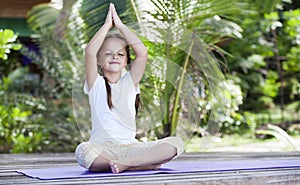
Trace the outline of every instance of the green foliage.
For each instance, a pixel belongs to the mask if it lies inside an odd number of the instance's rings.
[[[12,94],[8,95],[3,93],[4,92],[8,93],[8,91],[2,89],[8,89],[6,87],[2,88],[1,87],[2,95],[0,99],[1,104],[0,109],[0,130],[1,144],[0,152],[26,152],[41,151],[41,145],[43,141],[40,136],[46,137],[41,133],[36,133],[40,130],[40,126],[33,123],[36,120],[37,116],[35,111],[43,108],[42,104],[34,99],[26,95],[22,95]],[[27,149],[25,150],[20,150],[21,145]],[[8,84],[3,85],[7,86]]]
[[[298,16],[297,15],[298,10],[283,12],[283,18],[276,12],[270,10],[261,9],[268,3],[255,1],[257,2],[250,4],[256,8],[257,12],[246,17],[245,18],[241,25],[244,30],[243,39],[241,40],[235,40],[229,47],[229,52],[235,57],[228,60],[230,70],[242,79],[240,84],[246,101],[242,108],[245,110],[260,110],[268,107],[270,102],[274,102],[279,97],[279,87],[285,85],[280,83],[280,78],[278,68],[278,61],[276,64],[276,58],[275,51],[279,51],[281,61],[287,56],[287,61],[282,62],[283,76],[290,76],[294,70],[298,70],[298,57],[297,52],[294,48],[299,46],[292,46],[292,43],[295,42],[295,38],[290,36],[297,30],[296,23],[292,24]],[[272,7],[280,7],[283,5],[274,1]],[[260,100],[268,99],[271,101],[262,101],[262,103],[257,103],[257,96]],[[274,31],[277,32],[277,38],[274,38]],[[290,80],[285,79],[285,83]],[[278,49],[275,48],[277,44]]]
[[[299,9],[295,9],[297,10],[289,11],[284,12],[284,17],[286,18],[286,22],[285,33],[287,33],[291,40],[293,44],[300,44],[300,29],[299,31],[300,25],[300,11]]]
[[[15,35],[13,31],[9,29],[0,29],[0,59],[6,60],[8,59],[8,55],[11,51],[12,50],[17,50],[21,49],[22,45],[17,43],[15,43],[17,39],[17,35]]]
[[[42,142],[40,142],[44,140],[42,133],[43,134],[42,132],[32,133],[34,132],[29,132],[27,136],[26,136],[23,134],[22,133],[16,136],[13,136],[12,138],[14,145],[13,143],[13,148],[11,151],[11,153],[30,153],[34,152],[41,151],[41,146]]]
[[[86,38],[87,38],[86,42],[88,42],[96,32],[102,25],[104,23],[109,5],[109,3],[114,3],[117,10],[119,14],[122,14],[126,9],[130,9],[130,4],[128,0],[119,1],[115,0],[105,0],[99,1],[87,0],[83,0],[79,8],[80,14],[86,25]],[[127,19],[124,21],[130,21],[130,17],[126,16]],[[123,18],[125,17],[121,16],[121,19],[124,20]]]
[[[22,53],[28,57],[43,70],[44,73],[51,79],[52,83],[43,85],[46,90],[44,94],[48,94],[50,97],[57,98],[65,97],[69,98],[71,95],[72,86],[74,82],[74,76],[78,69],[78,63],[82,63],[83,53],[83,47],[81,47],[83,40],[83,36],[80,35],[81,27],[73,27],[78,25],[75,23],[71,25],[72,29],[68,29],[68,25],[69,19],[74,19],[77,14],[66,17],[66,12],[71,11],[72,4],[64,3],[67,7],[60,10],[58,5],[54,3],[49,3],[36,6],[28,13],[28,21],[29,27],[35,32],[35,39],[39,44],[39,53],[33,52],[26,48],[22,49]],[[53,19],[47,19],[50,15]],[[66,36],[67,40],[62,38]],[[43,15],[45,16],[38,16]]]
[[[204,54],[210,52],[212,47],[220,53],[224,52],[216,44],[224,41],[231,37],[240,37],[241,28],[234,22],[229,19],[241,12],[245,4],[230,0],[216,1],[160,1],[152,0],[150,4],[154,7],[154,11],[146,11],[147,17],[143,19],[149,19],[150,14],[154,23],[148,27],[158,32],[157,37],[163,40],[162,43],[145,42],[149,49],[148,54],[153,61],[150,69],[153,74],[144,81],[141,85],[151,86],[147,84],[158,84],[153,87],[153,93],[155,94],[154,101],[162,102],[164,111],[163,116],[162,123],[154,123],[155,133],[156,137],[164,137],[170,135],[176,134],[176,128],[179,122],[183,125],[194,120],[197,124],[201,122],[202,126],[214,133],[215,128],[211,129],[207,128],[210,113],[214,115],[210,117],[216,122],[222,122],[222,118],[218,118],[212,111],[212,108],[218,110],[216,99],[209,96],[215,93],[205,88],[205,99],[203,100],[198,96],[194,94],[188,98],[190,105],[186,102],[184,93],[189,94],[188,90],[193,88],[187,85],[193,83],[199,85],[195,88],[200,88],[204,83],[206,87],[209,84],[216,88],[218,92],[224,91],[220,84],[214,84],[218,79],[222,79],[214,68],[204,62],[209,60],[213,63],[214,59]],[[203,114],[201,121],[192,119],[184,116],[192,114],[196,106],[202,111],[196,114]],[[158,73],[157,67],[152,67],[155,63],[163,63],[157,66],[165,66],[165,72]],[[190,56],[198,52],[200,56],[196,59]],[[160,23],[165,25],[163,30],[156,25]],[[183,80],[190,79],[188,83],[182,86]],[[206,43],[192,43],[198,39]],[[183,107],[189,107],[190,114]],[[182,70],[177,70],[175,66],[179,66]],[[201,106],[201,101],[208,102]],[[210,77],[213,72],[216,78]],[[179,81],[174,80],[179,76]],[[230,116],[230,112],[224,117]],[[152,102],[150,97],[148,101]],[[231,105],[228,109],[232,109]],[[205,75],[209,76],[208,79]],[[208,106],[204,105],[211,104]]]
[[[283,6],[286,1],[272,1],[272,6],[270,1],[249,1],[251,9],[255,10],[249,16],[245,16],[240,25],[243,30],[243,39],[236,39],[229,45],[225,49],[231,54],[228,60],[228,66],[230,74],[226,74],[229,78],[234,74],[236,83],[240,86],[243,93],[244,104],[240,106],[240,113],[243,117],[243,119],[247,124],[246,130],[250,129],[252,134],[255,135],[255,129],[263,124],[270,123],[281,123],[283,119],[291,121],[297,119],[297,108],[287,110],[287,104],[294,103],[298,105],[299,99],[299,64],[300,58],[298,38],[299,38],[299,10],[284,10]]]
[[[40,33],[47,32],[54,29],[55,28],[55,24],[59,17],[59,11],[57,7],[58,5],[54,3],[49,4],[47,3],[43,3],[45,4],[40,4],[35,6],[29,11],[28,15],[29,15],[27,20],[29,28],[36,33]]]
[[[28,68],[25,68],[6,64],[2,70],[5,72],[1,80],[0,91],[0,103],[1,107],[0,124],[1,145],[0,152],[10,152],[14,153],[27,152],[73,152],[76,146],[81,141],[73,115],[72,106],[70,99],[73,80],[74,69],[78,60],[74,54],[82,55],[82,47],[76,47],[72,48],[76,38],[81,38],[80,36],[76,36],[72,33],[72,29],[64,34],[73,34],[70,40],[65,41],[61,38],[56,37],[62,32],[57,32],[60,27],[54,24],[61,15],[59,10],[52,4],[44,4],[36,6],[29,14],[29,23],[35,34],[34,38],[39,44],[40,52],[36,53],[31,51],[25,47],[22,48],[21,52],[33,60],[43,72],[45,77],[42,82],[39,77],[29,73]]]
[[[73,113],[71,98],[73,83],[81,80],[84,48],[87,42],[103,23],[105,19],[109,2],[114,2],[125,23],[138,23],[140,30],[145,31],[145,26],[155,32],[162,42],[151,41],[139,35],[148,48],[149,60],[154,62],[149,65],[141,84],[143,106],[140,113],[141,120],[151,119],[153,133],[148,133],[150,137],[163,137],[175,134],[178,124],[186,125],[182,131],[191,132],[192,124],[199,125],[209,131],[216,129],[207,127],[211,115],[223,133],[242,133],[249,130],[253,136],[256,128],[260,125],[258,111],[269,122],[273,120],[268,109],[276,106],[280,97],[279,88],[285,87],[286,101],[295,101],[295,110],[300,110],[299,97],[300,93],[299,76],[300,47],[299,10],[283,11],[285,1],[277,0],[256,1],[244,0],[239,1],[227,0],[149,1],[154,11],[142,10],[141,2],[134,0],[119,1],[65,0],[62,7],[55,3],[47,3],[36,6],[28,14],[28,24],[34,33],[33,38],[39,47],[39,52],[33,52],[24,46],[21,52],[33,60],[44,73],[44,80],[40,81],[30,75],[26,68],[18,68],[11,63],[3,61],[0,67],[2,77],[0,87],[0,152],[48,152],[72,151],[81,140]],[[218,55],[221,67],[228,71],[227,80],[220,83],[214,82],[223,78],[221,73],[216,73],[217,69],[196,61],[191,55],[211,59],[212,56],[199,56],[199,48],[208,53],[213,52]],[[0,58],[6,59],[11,49],[19,49],[20,45],[15,45],[16,37],[12,31],[2,31],[0,37]],[[223,98],[232,100],[226,104],[227,111],[221,116],[220,99],[213,96],[214,91],[223,91],[227,89]],[[200,119],[192,119],[191,112],[196,106]],[[28,87],[35,88],[34,94]],[[210,82],[213,89],[207,88]],[[281,63],[282,75],[279,69]],[[162,105],[158,111],[156,107]],[[229,41],[230,45],[224,47]],[[200,85],[195,88],[193,84]],[[163,30],[158,25],[163,25]],[[189,34],[184,30],[190,30]]]
[[[46,101],[43,97],[36,98],[27,94],[22,94],[15,92],[11,92],[9,87],[14,83],[6,81],[1,87],[0,110],[0,138],[1,136],[0,145],[0,153],[5,153],[12,152],[10,153],[39,152],[73,152],[77,144],[81,139],[78,135],[78,131],[72,114],[72,109],[69,101],[65,102],[58,102]]]
[[[283,69],[287,71],[295,72],[295,73],[299,72],[300,68],[300,63],[299,65],[300,57],[300,10],[295,10],[293,11],[285,12],[283,16],[287,19],[286,24],[286,28],[285,26],[284,31],[293,45],[290,49],[290,50],[287,54],[288,61],[283,64]]]
[[[283,69],[287,71],[296,72],[294,73],[300,72],[299,55],[300,57],[300,45],[296,45],[298,46],[295,46],[291,48],[289,53],[287,55],[288,61],[284,63],[283,68]]]
[[[278,74],[273,71],[269,71],[269,74],[268,72],[264,85],[263,83],[261,87],[262,89],[262,93],[266,96],[272,98],[276,97],[278,95],[278,91],[280,86],[280,83],[278,81]]]
[[[21,111],[20,108],[16,107],[8,106],[2,106],[1,104],[0,109],[0,127],[1,147],[1,151],[7,151],[11,146],[14,142],[13,138],[21,134],[23,127],[26,122],[28,118],[28,116],[32,114],[30,111]]]
[[[228,113],[224,115],[224,118],[219,120],[220,127],[220,131],[223,133],[240,133],[243,129],[248,128],[248,125],[247,120],[244,116],[239,113],[238,113],[240,104],[243,104],[243,98],[241,89],[238,85],[237,86],[233,80],[227,80],[226,85],[226,87],[230,93],[229,95],[230,97],[230,104],[227,105]]]

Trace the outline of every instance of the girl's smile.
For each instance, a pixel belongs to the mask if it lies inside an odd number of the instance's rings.
[[[120,62],[116,61],[111,61],[113,62],[109,62],[109,64],[120,64]]]
[[[116,62],[112,62],[108,64],[118,64],[119,65],[121,63]]]

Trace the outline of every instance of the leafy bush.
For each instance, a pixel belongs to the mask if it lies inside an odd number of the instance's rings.
[[[76,146],[82,139],[78,133],[78,129],[72,113],[72,107],[70,101],[63,100],[57,101],[47,101],[43,98],[36,98],[28,94],[12,93],[8,95],[4,94],[0,99],[1,104],[0,109],[0,153],[6,153],[10,152],[14,153],[41,152],[73,152]]]
[[[235,76],[236,82],[242,89],[244,102],[240,107],[239,113],[253,121],[252,126],[260,127],[265,124],[282,122],[294,120],[298,119],[297,114],[298,109],[294,109],[287,112],[287,105],[293,102],[299,102],[300,93],[299,88],[299,81],[300,77],[299,69],[300,39],[299,35],[300,25],[300,10],[287,10],[283,2],[273,1],[271,6],[267,6],[271,1],[266,2],[260,1],[250,3],[255,10],[253,13],[245,17],[240,25],[244,29],[243,39],[237,39],[225,48],[233,57],[228,59],[228,67],[232,76]]]
[[[50,99],[49,97],[53,97],[53,86],[52,87],[41,81],[38,75],[30,73],[27,67],[20,67],[12,55],[8,55],[11,49],[17,50],[21,48],[19,44],[15,44],[17,37],[11,30],[0,31],[0,56],[1,68],[0,91],[0,153],[52,152],[72,152],[81,139],[78,135],[78,129],[73,117],[71,102],[67,99],[63,99],[58,100],[54,98]],[[58,96],[57,91],[55,91],[54,95]]]
[[[8,58],[8,54],[9,54],[11,49],[14,50],[19,50],[22,46],[21,44],[15,43],[17,39],[17,35],[15,35],[13,31],[9,29],[0,29],[0,59],[7,60]]]

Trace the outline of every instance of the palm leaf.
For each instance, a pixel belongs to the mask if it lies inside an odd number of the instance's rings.
[[[289,136],[284,130],[277,126],[268,124],[268,130],[259,130],[255,132],[258,134],[264,134],[273,136],[280,141],[284,142],[285,143],[294,150],[296,151],[300,151],[299,150],[296,145],[295,142],[292,137]]]
[[[55,26],[55,24],[59,16],[59,9],[55,8],[57,6],[53,6],[53,3],[43,3],[45,4],[40,4],[33,7],[28,13],[28,20],[27,18],[28,25],[32,30],[36,32],[53,30]]]
[[[142,20],[150,20],[145,25],[147,30],[154,30],[157,32],[151,31],[151,36],[160,40],[160,44],[154,41],[147,46],[151,49],[158,47],[149,53],[150,57],[157,60],[152,62],[159,62],[162,68],[166,67],[164,77],[160,79],[155,79],[160,81],[164,78],[164,85],[158,87],[163,95],[162,100],[164,108],[163,124],[163,134],[158,135],[165,136],[169,134],[174,134],[179,118],[180,108],[183,100],[182,93],[186,84],[183,85],[183,80],[186,79],[186,70],[199,71],[204,79],[214,87],[208,90],[218,92],[223,90],[218,83],[222,82],[223,76],[219,71],[218,65],[210,64],[217,60],[206,54],[209,49],[216,50],[221,53],[225,52],[216,45],[214,45],[230,37],[240,37],[240,32],[242,31],[238,25],[230,21],[233,16],[243,11],[243,5],[233,0],[185,0],[174,1],[168,0],[164,1],[154,0],[150,0],[150,7],[154,7],[154,10],[146,10],[140,13]],[[195,30],[195,34],[203,40],[207,42],[203,45],[212,46],[203,48],[202,44],[197,42],[195,47],[193,47],[192,54],[195,58],[189,58],[191,54],[187,49],[190,45],[190,38],[186,37],[187,30]],[[170,62],[161,62],[156,59],[159,56],[170,60]],[[217,94],[213,94],[213,99],[224,102]],[[174,71],[174,64],[181,66],[180,70]],[[222,107],[218,107],[215,103],[214,109],[222,112]],[[216,118],[218,114],[216,111],[212,111],[212,117]],[[208,128],[213,134],[217,128]],[[216,16],[221,20],[215,20]],[[153,74],[158,72],[153,70]],[[201,59],[200,64],[197,60]],[[189,78],[193,77],[189,75]],[[192,78],[197,79],[197,77]]]
[[[121,14],[126,11],[127,5],[127,1],[107,0],[98,1],[90,0],[85,0],[81,2],[80,10],[80,14],[86,25],[86,31],[88,40],[95,34],[97,30],[101,27],[105,20],[108,11],[109,3],[114,3],[117,10],[119,14]]]
[[[191,42],[189,46],[188,47],[187,53],[185,57],[183,68],[180,77],[180,81],[179,81],[175,97],[173,110],[171,122],[171,134],[174,135],[177,126],[179,113],[178,114],[179,104],[179,99],[181,92],[181,90],[183,86],[183,82],[185,78],[185,75],[187,71],[187,67],[189,63],[189,59],[193,48],[194,47],[194,43],[195,37],[191,38]]]

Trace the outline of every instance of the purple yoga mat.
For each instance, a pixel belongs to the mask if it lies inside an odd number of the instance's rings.
[[[232,171],[251,170],[267,169],[286,168],[300,168],[300,159],[287,159],[265,160],[259,159],[261,160],[251,160],[219,161],[187,162],[175,161],[164,164],[162,166],[159,170],[135,171],[127,171],[117,174],[113,174],[110,172],[90,172],[83,168],[79,166],[58,167],[54,168],[32,169],[27,169],[17,170],[17,172],[33,178],[44,180],[64,179],[73,178],[103,177],[114,176],[133,176],[155,174],[160,174],[164,173],[168,174],[185,173],[208,172]]]

